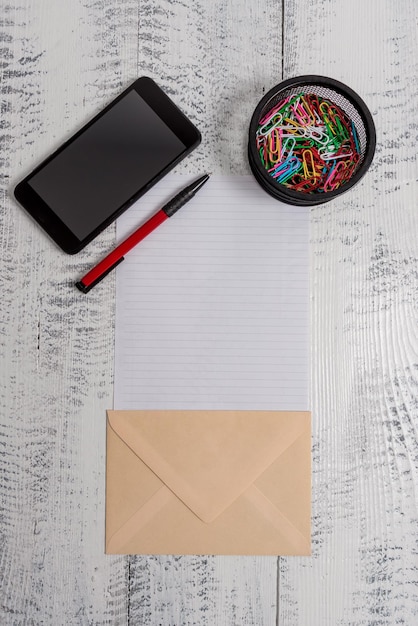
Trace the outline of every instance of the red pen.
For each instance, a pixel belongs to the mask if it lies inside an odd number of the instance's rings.
[[[196,193],[209,179],[209,175],[206,174],[182,190],[146,222],[142,225],[85,275],[81,280],[76,283],[76,287],[85,294],[96,285],[120,263],[124,260],[124,255],[126,254],[163,222],[170,217],[190,200],[191,200]]]

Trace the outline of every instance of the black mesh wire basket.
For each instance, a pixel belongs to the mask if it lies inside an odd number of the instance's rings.
[[[251,119],[249,131],[248,158],[253,174],[262,187],[270,194],[283,202],[299,206],[312,206],[329,201],[352,188],[366,173],[373,159],[376,142],[376,134],[373,119],[365,103],[355,92],[342,83],[333,79],[314,75],[307,75],[284,81],[269,91],[258,104]],[[281,147],[287,141],[292,143],[292,133],[298,133],[298,142],[303,141],[308,151],[302,168],[299,160],[299,170],[312,174],[311,179],[303,186],[303,175],[295,174],[289,179],[291,172],[276,177],[276,172],[280,172],[286,157],[295,168],[296,159],[294,154],[284,154],[276,160],[277,166],[270,167],[263,155],[260,140],[265,142],[264,134],[268,134],[268,124],[263,124],[266,116],[283,102],[286,102],[276,117],[280,118],[280,123],[269,125],[275,128],[286,128],[285,139],[281,141]],[[328,134],[333,137],[332,133],[338,133],[338,126],[333,126],[333,121],[337,122],[351,142],[353,149],[351,153],[349,147],[340,149],[344,154],[334,153],[328,149],[332,141],[328,138],[328,147],[317,150],[319,138],[326,124]],[[292,124],[286,115],[296,111]],[[344,176],[340,173],[337,185],[336,171],[345,169]],[[313,104],[321,109],[321,116],[316,115]],[[314,152],[316,160],[315,164],[308,163]],[[323,179],[322,187],[317,181],[321,175]],[[344,156],[354,152],[356,156]],[[299,105],[300,97],[305,104]],[[333,178],[334,184],[328,183]],[[321,161],[326,153],[327,158]],[[277,148],[275,155],[280,153]],[[287,181],[283,182],[287,175]]]

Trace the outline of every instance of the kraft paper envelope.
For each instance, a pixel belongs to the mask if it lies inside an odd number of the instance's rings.
[[[107,433],[106,512],[106,553],[112,554],[185,554],[264,555],[310,555],[310,412],[260,411],[148,411],[108,411]]]

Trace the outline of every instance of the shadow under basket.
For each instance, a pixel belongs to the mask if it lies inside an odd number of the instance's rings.
[[[342,83],[333,79],[314,75],[308,75],[286,80],[269,91],[258,104],[252,116],[249,131],[248,155],[250,166],[255,177],[264,190],[280,201],[298,206],[313,206],[327,202],[352,188],[366,173],[374,156],[376,141],[375,127],[371,114],[363,100],[352,90]],[[351,153],[349,147],[340,148],[341,153],[329,151],[324,142],[332,143],[331,138],[338,133],[338,127],[345,134],[347,146],[351,145],[356,148]],[[298,161],[294,151],[286,147],[286,141],[292,144],[307,146],[306,161]],[[268,140],[275,150],[275,163],[269,162],[267,157],[263,162]],[[324,179],[324,185],[315,187],[314,180],[318,181],[321,175]],[[311,175],[310,182],[301,190],[305,173],[307,178]],[[291,174],[290,167],[299,167],[300,174]],[[340,173],[345,168],[344,178],[339,174],[341,182],[336,177],[337,169]],[[302,181],[297,185],[291,186],[298,176]],[[274,142],[271,129],[276,133]],[[314,101],[316,108],[309,105]],[[355,160],[348,165],[350,158]],[[321,161],[325,154],[327,160]],[[333,126],[334,120],[339,126]],[[281,171],[286,172],[278,177]],[[300,148],[298,156],[302,154]]]

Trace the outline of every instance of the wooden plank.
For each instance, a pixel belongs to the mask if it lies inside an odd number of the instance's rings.
[[[157,4],[148,0],[140,3],[139,24],[139,66],[143,72],[156,79],[195,122],[202,133],[203,139],[201,146],[177,170],[196,174],[206,171],[243,174],[249,172],[246,155],[247,132],[252,112],[265,91],[281,76],[281,64],[276,64],[281,52],[281,4],[275,0],[266,1],[240,0],[207,2],[203,0],[175,2],[161,0]],[[155,558],[131,557],[130,562],[130,624],[196,625],[221,626],[245,625],[272,626],[276,620],[277,558],[211,557]],[[268,56],[264,53],[268,44]]]
[[[91,3],[79,0],[69,3],[62,0],[20,0],[15,3],[1,2],[2,76],[2,208],[0,214],[0,246],[2,258],[0,314],[1,402],[0,440],[2,449],[1,514],[1,624],[127,624],[127,559],[104,557],[104,459],[105,409],[112,405],[114,286],[110,278],[99,292],[86,297],[73,288],[73,281],[110,246],[115,234],[111,228],[83,253],[72,258],[60,252],[15,204],[8,192],[13,183],[113,97],[136,74],[137,50],[137,3],[128,1],[118,6],[108,0]]]
[[[168,557],[164,558],[154,557],[130,557],[130,624],[160,624],[166,626],[207,626],[215,624],[219,626],[252,626],[256,624],[272,626],[276,623],[276,568],[272,566],[272,559],[263,557]]]
[[[415,496],[418,475],[417,408],[417,336],[413,321],[418,289],[414,268],[417,262],[416,161],[417,56],[416,3],[411,0],[402,3],[378,2],[308,0],[303,3],[285,2],[285,77],[310,73],[327,75],[341,80],[356,90],[369,105],[377,125],[378,145],[374,164],[364,181],[342,198],[312,210],[312,279],[313,505],[313,557],[308,559],[281,559],[280,570],[279,623],[284,626],[343,626],[411,624],[417,623],[417,504]]]

